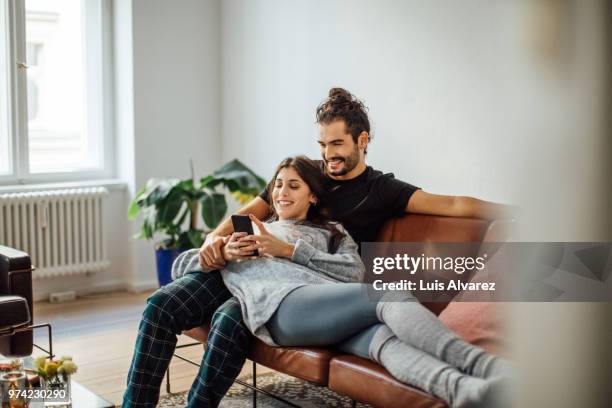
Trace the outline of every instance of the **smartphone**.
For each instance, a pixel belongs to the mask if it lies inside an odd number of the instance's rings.
[[[234,232],[245,232],[249,235],[254,235],[253,226],[252,228],[252,223],[248,215],[232,215],[231,218],[234,230]],[[258,251],[256,250],[251,253],[250,257],[251,256],[258,256]]]

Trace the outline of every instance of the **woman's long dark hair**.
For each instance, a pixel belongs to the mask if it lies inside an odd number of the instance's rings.
[[[327,200],[328,194],[325,185],[325,177],[317,163],[305,156],[301,155],[284,159],[278,166],[267,188],[268,192],[268,202],[272,214],[270,220],[277,220],[278,216],[273,204],[273,191],[278,173],[285,168],[293,168],[309,187],[312,193],[318,200],[316,204],[311,204],[307,213],[305,220],[297,222],[299,224],[324,229],[330,232],[330,238],[328,244],[328,252],[332,254],[336,252],[345,234],[338,229],[335,223],[330,220],[327,210]]]

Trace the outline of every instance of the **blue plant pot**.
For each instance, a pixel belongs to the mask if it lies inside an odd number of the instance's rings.
[[[172,281],[171,272],[172,265],[174,261],[183,250],[173,249],[156,249],[156,258],[157,272],[158,280],[160,287],[166,285]]]

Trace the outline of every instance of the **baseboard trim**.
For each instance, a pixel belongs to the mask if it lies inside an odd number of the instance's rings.
[[[122,280],[111,280],[92,284],[82,287],[70,287],[70,290],[74,290],[76,292],[77,296],[116,291],[126,291],[132,293],[139,293],[156,289],[160,286],[157,280],[142,281],[133,283]],[[58,291],[52,289],[39,292],[33,292],[33,301],[41,301],[48,300],[50,294]]]
[[[139,293],[150,290],[159,288],[159,284],[157,280],[151,280],[147,281],[143,281],[134,283],[127,283],[126,288],[128,292],[133,293]]]
[[[124,291],[128,289],[125,282],[121,280],[113,280],[109,281],[101,282],[89,285],[87,287],[75,288],[70,288],[70,290],[74,290],[77,293],[77,299],[79,295],[86,295],[98,293],[118,291]],[[51,293],[55,292],[53,289],[48,291],[40,292],[33,294],[33,301],[41,301],[48,300]]]

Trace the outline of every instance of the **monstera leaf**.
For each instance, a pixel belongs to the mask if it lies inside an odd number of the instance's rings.
[[[128,211],[128,215],[130,219],[134,219],[142,208],[148,207],[156,204],[160,201],[165,199],[180,182],[178,179],[150,179],[145,186],[137,193],[136,197],[132,202]]]
[[[246,194],[256,194],[260,192],[262,188],[266,185],[265,181],[237,159],[235,159],[227,163],[217,170],[211,175],[201,179],[200,183],[201,187],[213,188],[221,184],[225,185],[231,192],[239,191]]]
[[[202,207],[202,216],[207,226],[211,228],[215,228],[223,218],[227,210],[227,205],[224,194],[216,193],[208,194],[207,192],[200,200]]]

